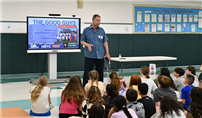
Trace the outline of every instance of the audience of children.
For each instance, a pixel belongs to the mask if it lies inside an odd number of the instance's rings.
[[[91,107],[89,111],[89,118],[103,118],[104,116],[104,107],[99,103],[94,103]]]
[[[128,109],[126,106],[127,102],[126,104],[126,100],[125,97],[124,97],[120,95],[119,95],[115,97],[114,100],[114,104],[113,109],[112,107],[109,113],[108,118],[138,118],[136,114],[132,109]]]
[[[156,109],[154,100],[147,95],[148,89],[148,85],[145,83],[140,83],[138,86],[138,90],[139,90],[138,92],[142,98],[138,100],[137,101],[142,103],[144,107],[145,113],[145,118],[149,118],[154,114],[156,113]]]
[[[100,103],[105,109],[104,102],[105,104],[105,100],[102,98],[101,93],[98,87],[94,86],[91,86],[87,95],[87,98],[83,101],[82,106],[82,113],[84,118],[88,118],[88,112],[91,107],[94,103]]]
[[[51,91],[49,87],[47,87],[48,81],[47,77],[43,76],[42,76],[38,79],[37,84],[37,85],[31,88],[29,92],[31,93],[31,100],[32,106],[30,111],[30,115],[33,116],[47,116],[51,115],[50,108],[50,106],[54,107],[53,106],[51,103],[50,95]]]
[[[139,75],[135,74],[131,76],[129,84],[129,89],[134,89],[137,93],[138,91],[138,86],[141,82],[141,77]],[[138,92],[138,95],[137,100],[142,98],[141,97]]]
[[[154,81],[150,79],[149,74],[149,67],[145,66],[144,65],[141,69],[141,71],[140,71],[142,83],[146,83],[147,84],[149,88],[148,89],[148,96],[152,98],[153,98],[153,93],[156,88],[157,90],[157,87],[154,82]]]
[[[99,77],[98,72],[94,70],[89,72],[89,76],[90,80],[84,88],[81,82],[81,78],[78,76],[72,76],[69,81],[65,88],[62,92],[61,97],[61,103],[59,109],[59,118],[71,118],[75,117],[92,118],[147,118],[165,118],[163,117],[170,118],[170,117],[177,118],[186,118],[184,117],[202,118],[202,80],[199,81],[200,77],[198,78],[195,77],[195,68],[192,66],[188,66],[186,69],[186,76],[183,80],[184,70],[181,68],[175,68],[173,75],[177,78],[174,82],[170,76],[170,71],[166,68],[162,68],[159,75],[158,80],[158,89],[153,80],[149,79],[149,69],[147,66],[143,66],[140,71],[141,79],[139,75],[132,75],[130,81],[129,85],[129,89],[127,91],[124,79],[119,78],[116,72],[111,72],[110,77],[111,82],[106,87],[106,95],[103,96],[104,90],[104,86],[102,82],[98,82]],[[51,90],[48,86],[47,88],[48,80],[44,75],[37,80],[38,84],[30,89],[31,97],[32,107],[30,111],[30,115],[37,116],[48,116],[51,114],[50,110],[53,105],[51,104],[50,95]],[[181,100],[178,100],[174,89],[181,91]],[[202,71],[202,63],[199,70]],[[155,100],[151,99],[152,94]],[[193,87],[197,84],[198,87]],[[178,103],[182,103],[182,105]],[[186,109],[188,112],[187,114]]]
[[[170,86],[171,82],[171,79],[169,77],[162,75],[163,76],[159,76],[158,79],[158,85],[159,89],[158,87],[154,92],[154,99],[156,106],[157,111],[159,110],[160,104],[161,99],[165,96],[169,96],[173,98],[173,99],[177,101],[177,96],[174,90],[174,88],[173,90]]]
[[[72,76],[69,81],[67,85],[63,91],[62,90],[61,98],[61,102],[59,112],[59,117],[61,118],[65,118],[73,116],[81,116],[81,114],[77,111],[82,111],[82,103],[85,97],[83,89],[80,83],[80,81],[78,77],[79,76]]]
[[[199,69],[201,73],[200,74],[198,80],[201,81],[202,79],[202,63],[200,66],[200,69]]]
[[[192,101],[191,100],[190,106],[187,111],[189,112],[187,113],[190,113],[193,117],[194,118],[202,118],[202,88],[197,87],[193,87],[191,90],[190,97]]]
[[[99,77],[99,73],[95,70],[93,70],[89,72],[89,75],[90,81],[86,84],[84,90],[85,88],[85,92],[87,96],[89,90],[91,86],[96,86],[100,89],[102,97],[104,94],[104,86],[103,82],[98,81]]]
[[[110,110],[113,106],[114,105],[113,102],[114,98],[119,95],[119,93],[115,85],[111,84],[108,84],[106,87],[106,94],[108,94],[103,96],[103,97],[105,101],[105,118],[108,118],[108,115]]]
[[[191,66],[188,66],[186,69],[186,75],[193,75],[194,76],[194,80],[193,85],[194,87],[198,87],[198,78],[194,75],[196,75],[196,71],[195,67]]]
[[[184,108],[187,109],[190,105],[191,100],[190,97],[190,93],[191,89],[195,86],[192,85],[194,81],[194,76],[192,75],[186,75],[185,79],[184,80],[184,84],[186,85],[181,91],[181,100],[177,100],[182,103]]]
[[[126,94],[126,98],[128,102],[126,107],[129,108],[133,109],[135,112],[138,118],[145,118],[145,112],[143,104],[140,102],[135,101],[137,100],[138,93],[137,95],[137,92],[133,89],[128,89]]]
[[[161,100],[160,105],[161,103],[160,108],[161,109],[150,118],[186,118],[185,111],[182,107],[182,106],[179,105],[176,100],[175,101],[172,97],[168,96],[164,96]]]
[[[177,78],[176,79],[174,82],[175,86],[176,86],[178,91],[181,93],[181,89],[185,87],[185,84],[182,82],[184,82],[184,78],[182,77],[184,74],[185,73],[183,69],[181,68],[175,68],[174,73],[173,71],[173,75]]]
[[[125,96],[126,94],[126,89],[127,91],[126,86],[126,85],[124,81],[126,80],[123,79],[118,77],[117,73],[116,72],[112,72],[112,74],[111,72],[109,76],[111,81],[110,84],[112,84],[116,86],[117,90],[119,90],[119,95]],[[106,96],[106,93],[105,94]]]

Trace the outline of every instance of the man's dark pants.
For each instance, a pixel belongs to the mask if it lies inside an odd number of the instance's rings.
[[[103,83],[103,73],[104,59],[94,59],[85,57],[84,71],[83,78],[83,86],[85,86],[88,82],[89,77],[89,73],[92,69],[93,70],[94,65],[95,65],[95,69],[99,74],[99,81],[102,81]]]

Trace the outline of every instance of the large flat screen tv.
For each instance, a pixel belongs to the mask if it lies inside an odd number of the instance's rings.
[[[49,53],[68,52],[80,52],[80,25],[81,19],[79,18],[74,17],[54,16],[49,16],[45,17],[41,16],[27,16],[27,37],[28,41],[27,46],[27,53]]]

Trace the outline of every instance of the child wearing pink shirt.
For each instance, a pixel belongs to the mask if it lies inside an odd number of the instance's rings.
[[[59,113],[59,118],[67,118],[73,116],[81,116],[78,111],[82,111],[82,103],[84,99],[85,95],[84,97],[84,92],[80,84],[79,78],[76,76],[72,76],[69,81],[69,82],[65,88],[62,92],[61,97],[61,101]]]

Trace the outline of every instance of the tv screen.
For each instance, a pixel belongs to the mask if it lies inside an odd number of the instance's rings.
[[[80,18],[72,17],[51,16],[47,17],[31,16],[27,16],[27,27],[28,41],[27,52],[30,53],[34,53],[59,52],[80,52]]]

